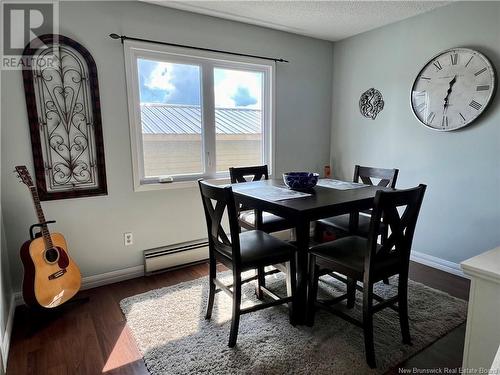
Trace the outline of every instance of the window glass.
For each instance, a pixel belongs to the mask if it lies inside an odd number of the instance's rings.
[[[162,177],[171,176],[173,182],[228,177],[230,167],[247,166],[267,164],[271,172],[272,87],[274,63],[251,58],[238,58],[234,61],[227,55],[206,54],[177,48],[125,41],[125,55],[132,149],[134,188],[141,191],[141,185],[154,184]]]
[[[258,72],[218,68],[214,68],[214,87],[216,134],[216,168],[217,172],[227,171],[229,167],[250,166],[263,164],[263,152],[262,119],[263,107],[262,100],[263,72]]]
[[[202,134],[201,96],[201,70],[199,66],[158,61],[139,58],[137,62],[139,83],[140,105],[143,146],[144,177],[156,177],[166,175],[175,175],[204,173]]]

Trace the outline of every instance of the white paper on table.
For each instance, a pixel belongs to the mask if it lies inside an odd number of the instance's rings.
[[[307,197],[313,195],[311,194],[302,192],[289,189],[272,186],[261,186],[263,187],[241,189],[240,192],[253,197],[269,201],[277,201]]]
[[[357,189],[358,188],[366,187],[369,186],[361,183],[349,182],[339,180],[331,179],[320,179],[317,184],[317,186],[319,186],[341,190]]]

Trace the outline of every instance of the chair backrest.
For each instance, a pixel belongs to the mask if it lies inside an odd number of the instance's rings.
[[[210,251],[215,250],[227,256],[231,257],[234,263],[239,263],[240,259],[239,228],[237,212],[233,194],[231,186],[215,186],[201,180],[198,180],[207,226],[209,245]],[[231,240],[229,239],[222,225],[222,219],[226,210],[227,212]]]
[[[268,167],[266,164],[261,166],[239,167],[233,167],[229,168],[231,183],[237,183],[248,182],[247,175],[252,177],[251,181],[258,181],[263,179],[267,180],[269,178],[268,173]]]
[[[388,192],[378,191],[375,198],[373,211],[371,217],[370,229],[368,239],[369,254],[365,261],[365,272],[369,272],[369,270],[374,263],[383,258],[392,257],[398,257],[400,261],[400,272],[408,270],[411,247],[414,233],[420,209],[426,189],[426,185],[420,184],[418,187],[409,189]],[[389,236],[383,242],[380,248],[377,245],[377,239],[380,232],[380,225],[383,217],[384,225],[387,225],[390,232]]]
[[[396,182],[398,176],[399,170],[397,169],[390,169],[376,168],[356,165],[354,171],[353,182],[361,182],[368,185],[374,185],[373,179],[380,179],[377,185],[378,186],[388,187],[395,188]]]

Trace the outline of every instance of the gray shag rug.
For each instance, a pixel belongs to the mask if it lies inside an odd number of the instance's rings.
[[[205,277],[176,285],[154,290],[121,300],[121,306],[150,374],[375,374],[383,373],[430,344],[463,322],[466,317],[466,302],[413,281],[409,282],[409,305],[410,327],[413,346],[402,345],[398,315],[392,309],[385,309],[374,315],[374,331],[377,369],[370,369],[365,363],[363,333],[361,329],[325,311],[317,312],[314,327],[299,326],[293,327],[289,322],[287,305],[280,305],[241,316],[237,345],[232,349],[227,346],[231,316],[231,299],[223,291],[216,294],[212,320],[204,320],[209,278]],[[345,292],[345,285],[327,276],[320,280],[320,297],[330,294],[337,295]],[[375,287],[375,292],[384,298],[397,294],[397,278],[391,278],[391,286],[378,283]],[[284,294],[285,286],[283,274],[276,274],[266,278],[268,287]],[[243,307],[256,303],[254,283],[244,284]],[[355,309],[346,311],[360,317],[362,297],[358,291]],[[230,272],[224,272],[218,276],[229,283],[232,279]]]

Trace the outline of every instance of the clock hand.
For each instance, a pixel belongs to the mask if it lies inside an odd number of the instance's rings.
[[[456,74],[451,81],[449,83],[449,88],[448,88],[446,97],[444,99],[444,106],[445,110],[448,106],[449,104],[449,95],[451,94],[453,85],[455,84],[456,80]]]

